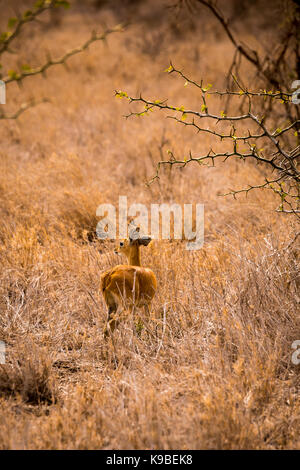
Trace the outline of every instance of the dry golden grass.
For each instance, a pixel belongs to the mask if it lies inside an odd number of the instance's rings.
[[[193,24],[187,17],[181,29],[158,2],[145,2],[138,9],[142,23],[133,24],[127,32],[109,37],[108,45],[93,44],[87,53],[69,60],[69,71],[60,66],[49,70],[47,81],[39,76],[27,81],[20,90],[12,85],[7,94],[7,112],[32,95],[51,97],[51,103],[31,109],[18,120],[1,124],[0,176],[1,218],[0,234],[1,282],[0,338],[7,345],[6,364],[0,366],[0,449],[277,449],[300,448],[299,367],[291,363],[291,343],[300,337],[296,242],[288,249],[297,228],[291,218],[274,213],[276,203],[270,193],[257,193],[235,200],[218,196],[230,188],[261,181],[260,168],[238,162],[210,168],[188,167],[184,170],[164,171],[160,181],[147,188],[143,182],[154,174],[154,164],[169,148],[179,155],[192,149],[199,154],[209,149],[212,142],[209,136],[198,136],[160,114],[125,121],[122,115],[128,113],[128,105],[112,97],[115,88],[158,98],[169,97],[175,104],[198,105],[196,90],[184,88],[182,82],[163,73],[170,59],[190,75],[221,87],[234,51],[220,29],[206,13]],[[159,285],[153,304],[153,311],[158,321],[147,321],[141,336],[135,334],[131,319],[124,320],[115,333],[113,342],[103,340],[102,331],[106,317],[105,304],[99,292],[100,272],[120,262],[112,251],[113,243],[100,243],[90,236],[97,224],[96,207],[103,202],[117,203],[119,195],[127,195],[129,202],[205,203],[205,245],[197,252],[185,251],[185,242],[155,241],[143,251],[143,263],[155,272]],[[63,15],[60,26],[37,25],[23,36],[26,46],[14,60],[40,63],[47,48],[57,55],[85,40],[91,29],[105,21],[110,25],[120,22],[123,12],[75,7]],[[251,22],[251,15],[236,25],[245,40],[257,47],[256,34],[266,43],[272,35],[261,18]],[[169,142],[162,147],[163,135]]]

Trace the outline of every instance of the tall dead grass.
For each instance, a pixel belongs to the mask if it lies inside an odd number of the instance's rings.
[[[234,200],[218,197],[230,187],[240,187],[249,181],[261,181],[260,168],[239,163],[210,168],[163,171],[159,182],[146,189],[143,182],[154,173],[154,163],[170,148],[179,155],[192,148],[198,151],[210,146],[210,137],[201,137],[165,121],[163,116],[127,121],[121,117],[128,109],[113,98],[113,89],[123,89],[195,103],[196,93],[161,72],[167,66],[169,58],[192,74],[201,75],[209,82],[220,84],[231,58],[231,47],[213,23],[199,21],[198,28],[178,33],[173,24],[160,22],[153,31],[137,24],[122,36],[109,38],[108,47],[93,46],[86,55],[70,60],[69,72],[60,67],[50,72],[47,80],[37,77],[31,82],[36,94],[52,96],[52,103],[32,109],[18,121],[2,125],[0,188],[1,202],[0,249],[0,339],[6,343],[6,364],[0,366],[0,449],[177,449],[283,449],[300,447],[299,367],[291,363],[291,342],[300,338],[298,258],[295,222],[291,219],[275,213],[272,194],[258,193]],[[117,204],[119,195],[127,195],[129,203],[175,202],[180,203],[201,202],[205,204],[205,243],[203,249],[193,253],[185,250],[185,242],[155,241],[143,251],[143,263],[155,271],[159,286],[153,304],[156,320],[146,320],[141,336],[136,335],[130,316],[116,329],[113,342],[103,340],[102,331],[106,316],[105,306],[99,291],[100,271],[119,263],[110,242],[100,243],[93,236],[97,224],[96,207],[103,202]],[[60,27],[51,27],[43,38],[37,24],[29,47],[36,59],[39,49],[48,44],[58,52],[62,44],[77,45],[99,18],[113,23],[117,18],[108,10],[95,11],[92,6],[84,12],[78,7],[63,17]],[[9,103],[31,93],[29,82],[13,96],[8,93]],[[141,15],[151,21],[151,4],[141,2]],[[160,47],[159,35],[173,41],[164,40],[164,48]]]

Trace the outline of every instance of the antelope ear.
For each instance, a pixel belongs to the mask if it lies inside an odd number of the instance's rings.
[[[138,240],[139,236],[140,228],[138,225],[138,227],[134,227],[133,229],[129,231],[129,238],[130,244],[133,244],[134,241]]]
[[[151,237],[147,236],[144,236],[138,239],[139,246],[140,245],[147,246],[151,241],[152,240]]]

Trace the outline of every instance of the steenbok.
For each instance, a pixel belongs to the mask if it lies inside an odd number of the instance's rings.
[[[141,236],[139,232],[139,226],[130,232],[129,239],[122,240],[118,243],[115,249],[115,253],[120,254],[124,254],[127,258],[128,264],[120,264],[102,273],[101,278],[101,291],[103,294],[105,302],[108,308],[108,313],[107,324],[104,330],[104,337],[108,335],[109,331],[113,332],[118,322],[116,316],[118,310],[122,307],[134,309],[144,307],[146,315],[150,315],[150,304],[154,296],[157,286],[157,281],[155,275],[152,270],[141,266],[141,259],[140,246],[146,246],[150,243],[151,238],[147,236]]]

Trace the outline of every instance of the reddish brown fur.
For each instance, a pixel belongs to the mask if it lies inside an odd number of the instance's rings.
[[[147,313],[149,313],[149,307],[155,293],[157,286],[157,281],[152,269],[140,267],[140,245],[146,245],[150,242],[151,238],[133,240],[125,240],[121,242],[116,249],[115,252],[126,254],[129,265],[118,265],[113,268],[106,271],[101,275],[101,288],[108,310],[108,322],[104,332],[106,337],[108,333],[108,326],[113,331],[116,325],[116,320],[114,316],[121,305],[127,308],[137,307],[138,308],[144,307]]]

